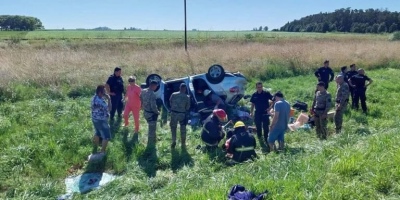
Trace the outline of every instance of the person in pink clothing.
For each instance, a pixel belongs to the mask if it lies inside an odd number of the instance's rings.
[[[135,133],[139,133],[139,115],[141,107],[141,99],[140,101],[141,88],[136,83],[136,77],[132,76],[130,76],[128,80],[129,84],[126,89],[125,101],[126,103],[124,113],[124,125],[126,128],[129,124],[129,115],[132,111],[135,124]]]

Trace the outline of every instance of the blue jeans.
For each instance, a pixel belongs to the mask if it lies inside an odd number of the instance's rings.
[[[274,143],[277,139],[280,142],[284,142],[284,138],[285,130],[281,129],[274,128],[269,134],[268,141],[268,143]]]
[[[108,121],[107,119],[103,120],[92,119],[93,124],[94,126],[95,132],[95,136],[97,136],[103,139],[104,140],[111,140],[110,125],[109,127]]]

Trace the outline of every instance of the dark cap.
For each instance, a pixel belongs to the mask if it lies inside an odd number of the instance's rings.
[[[181,88],[185,87],[186,89],[186,84],[185,83],[181,83],[180,85],[180,89]]]
[[[324,64],[329,63],[329,60],[325,60],[324,63]]]
[[[322,86],[325,87],[325,83],[321,81],[317,83],[318,86]]]
[[[155,80],[151,80],[150,83],[150,85],[158,85],[158,82]]]

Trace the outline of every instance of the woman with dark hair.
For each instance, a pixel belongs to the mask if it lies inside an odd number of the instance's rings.
[[[93,139],[93,141],[97,148],[100,142],[100,138],[102,140],[102,144],[101,153],[105,153],[108,142],[111,138],[110,128],[108,122],[109,116],[109,112],[111,109],[111,103],[110,96],[106,94],[105,86],[103,85],[98,85],[96,89],[96,93],[93,97],[91,103],[91,116],[95,131]]]
[[[347,75],[347,66],[343,66],[342,68],[341,66],[341,73],[340,71],[339,75],[343,76],[344,79],[346,83],[348,83],[348,79],[346,73]]]

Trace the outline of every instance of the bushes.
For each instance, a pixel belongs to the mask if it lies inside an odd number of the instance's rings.
[[[393,41],[400,41],[400,32],[398,31],[396,32],[395,32],[390,36],[390,40]]]
[[[8,85],[1,87],[0,88],[0,102],[7,102],[5,101],[15,102],[35,99],[38,98],[43,98],[55,100],[64,100],[65,98],[64,92],[62,87],[51,86],[49,87],[43,87],[33,82],[25,82],[23,83],[12,83]]]
[[[95,91],[95,88],[91,88],[88,86],[77,86],[77,87],[70,89],[70,90],[67,95],[70,98],[87,97],[94,95]]]

